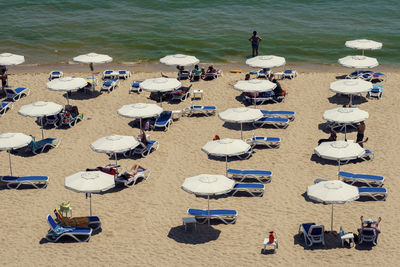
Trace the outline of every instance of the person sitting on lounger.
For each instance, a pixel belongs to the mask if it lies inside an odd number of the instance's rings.
[[[245,76],[245,80],[250,80],[250,74],[248,72]]]
[[[143,129],[141,129],[141,133],[137,136],[139,137],[139,141],[145,145],[146,147],[148,143],[148,142],[146,134]]]
[[[331,131],[330,135],[328,139],[321,139],[318,141],[318,145],[319,145],[324,142],[327,142],[336,141],[337,137],[337,135],[335,131]]]
[[[364,221],[363,216],[360,217],[361,223],[361,228],[358,230],[365,228],[372,228],[376,230],[376,233],[380,233],[379,223],[381,222],[381,218],[380,216],[374,225],[372,219],[369,219]]]
[[[198,81],[201,76],[202,72],[198,65],[195,65],[195,66],[192,72],[191,79],[189,80],[194,81]]]
[[[136,164],[132,166],[130,170],[125,171],[121,176],[121,178],[128,179],[132,178],[133,177],[139,172],[145,171],[147,169],[137,164]]]
[[[268,78],[271,82],[276,84],[276,86],[273,90],[274,94],[275,94],[275,98],[277,98],[279,96],[284,96],[285,94],[285,92],[278,81],[275,78],[273,74],[271,74]]]
[[[207,73],[216,73],[216,69],[214,69],[213,65],[210,65],[207,70]]]

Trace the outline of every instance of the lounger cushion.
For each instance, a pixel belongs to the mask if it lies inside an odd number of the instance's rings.
[[[257,170],[241,170],[233,169],[229,169],[228,168],[227,173],[237,175],[254,175],[267,176],[271,176],[272,174],[272,172],[271,171]]]
[[[217,209],[208,210],[194,209],[189,209],[188,212],[189,215],[198,216],[237,216],[237,211],[235,210]]]
[[[378,187],[359,187],[358,189],[360,194],[363,193],[387,193],[387,189],[386,188]]]
[[[43,181],[47,181],[49,180],[48,176],[23,176],[19,177],[13,176],[4,176],[0,179],[4,182],[16,182],[33,181],[41,182]]]
[[[235,184],[234,189],[263,189],[265,188],[264,184],[247,183],[238,183],[240,184]]]

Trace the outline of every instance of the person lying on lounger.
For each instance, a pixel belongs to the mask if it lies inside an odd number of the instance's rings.
[[[135,176],[138,172],[142,172],[146,170],[143,166],[136,164],[132,166],[130,170],[125,171],[120,177],[125,179],[129,179]]]
[[[105,173],[107,173],[113,175],[118,175],[118,169],[120,166],[121,165],[108,164],[104,166],[99,166],[94,169],[87,168],[86,171],[101,171]]]

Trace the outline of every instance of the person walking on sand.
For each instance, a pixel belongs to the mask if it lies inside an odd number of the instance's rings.
[[[368,140],[368,138],[366,138],[363,142],[365,129],[366,125],[365,127],[365,122],[363,121],[361,122],[360,122],[357,128],[357,134],[356,143],[357,143],[362,147],[363,147],[363,143],[367,142]]]
[[[258,52],[259,42],[263,39],[258,36],[256,31],[253,31],[253,35],[247,40],[251,41],[252,49],[252,57],[257,56],[258,56]]]

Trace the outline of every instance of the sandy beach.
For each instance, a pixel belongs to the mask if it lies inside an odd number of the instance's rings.
[[[139,129],[130,127],[131,120],[118,115],[117,111],[122,105],[141,102],[156,103],[146,97],[148,93],[128,94],[132,81],[160,77],[160,70],[171,77],[176,77],[176,68],[157,65],[129,64],[125,65],[95,65],[96,77],[100,82],[103,69],[128,69],[133,75],[112,92],[94,96],[73,92],[69,103],[79,106],[79,111],[84,113],[84,120],[74,127],[65,129],[45,129],[45,136],[62,139],[59,147],[35,156],[12,155],[13,173],[17,175],[48,175],[51,181],[46,189],[0,190],[1,214],[1,261],[3,266],[52,266],[56,265],[115,266],[224,266],[232,264],[246,266],[316,266],[373,265],[396,266],[400,261],[397,216],[400,205],[400,182],[396,180],[400,170],[398,148],[400,144],[398,136],[400,129],[398,109],[400,74],[397,68],[375,68],[386,73],[387,79],[383,84],[383,96],[380,100],[355,97],[354,104],[369,112],[365,135],[370,139],[364,146],[375,153],[374,161],[350,163],[342,167],[342,171],[381,175],[385,177],[384,187],[390,192],[386,201],[356,201],[342,205],[335,205],[334,230],[338,232],[341,225],[345,231],[356,232],[360,224],[360,216],[375,219],[382,217],[378,246],[371,247],[342,248],[339,238],[331,233],[326,234],[327,248],[317,245],[312,249],[305,248],[303,239],[298,236],[299,223],[312,222],[325,225],[325,230],[330,230],[331,205],[316,204],[306,200],[306,189],[316,178],[337,179],[337,165],[333,162],[319,160],[313,153],[319,139],[328,137],[322,115],[325,110],[334,108],[349,102],[347,97],[339,97],[329,90],[329,85],[338,77],[349,73],[350,69],[328,66],[287,66],[299,72],[298,78],[280,81],[288,93],[285,103],[265,104],[259,108],[271,110],[291,110],[296,112],[296,119],[285,129],[244,127],[244,137],[249,138],[254,134],[282,138],[280,149],[259,149],[247,160],[232,160],[228,162],[229,167],[239,169],[263,169],[273,171],[272,182],[268,183],[263,197],[229,196],[210,200],[210,208],[236,209],[239,213],[236,224],[198,225],[197,231],[185,231],[182,225],[182,217],[187,217],[187,208],[207,208],[207,199],[194,196],[182,190],[181,186],[185,178],[204,173],[225,174],[225,162],[208,158],[200,148],[217,134],[222,138],[240,138],[240,127],[225,124],[217,117],[183,117],[173,123],[168,131],[150,131],[150,139],[160,142],[160,148],[148,156],[137,160],[121,158],[119,162],[124,168],[139,164],[152,170],[150,178],[130,188],[119,186],[103,194],[93,194],[93,215],[99,216],[103,224],[102,232],[92,236],[88,243],[49,243],[44,238],[49,228],[45,217],[62,203],[70,200],[74,216],[89,216],[89,201],[85,196],[64,188],[64,178],[77,172],[112,162],[106,155],[92,151],[89,145],[100,137],[114,134],[138,136]],[[17,115],[21,106],[41,100],[66,105],[66,99],[61,92],[49,91],[45,86],[50,71],[54,66],[10,67],[9,85],[30,88],[31,93],[14,104],[14,108],[0,118],[1,132],[20,132],[40,137],[40,127],[33,118]],[[233,89],[233,84],[244,79],[245,73],[229,73],[229,69],[242,68],[244,72],[251,69],[241,65],[213,65],[223,70],[224,75],[216,80],[193,82],[193,89],[204,90],[203,100],[193,100],[194,104],[215,105],[218,113],[232,107],[241,107],[240,92]],[[275,254],[263,255],[261,251],[264,239],[272,229],[279,239],[279,248]],[[59,65],[65,76],[90,77],[89,67],[83,65]],[[165,110],[179,110],[191,105],[190,99],[180,103],[162,102]],[[0,155],[1,175],[9,175],[8,154],[3,151]],[[349,132],[347,139],[356,140],[356,132]],[[338,140],[344,140],[344,133],[338,133]],[[189,81],[182,81],[183,85],[190,85]]]

